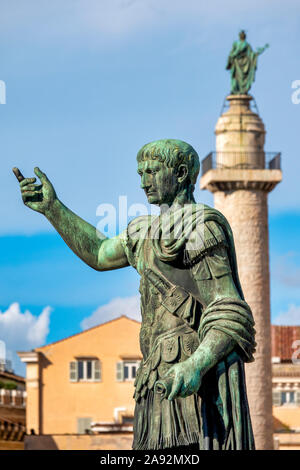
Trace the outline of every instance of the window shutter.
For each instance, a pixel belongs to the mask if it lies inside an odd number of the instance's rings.
[[[75,361],[71,361],[69,364],[69,380],[72,382],[76,382],[78,379],[78,373],[77,362]]]
[[[101,381],[101,364],[99,360],[95,360],[94,362],[93,360],[93,377],[94,381]]]
[[[295,393],[295,404],[299,406],[300,406],[300,390],[297,390]]]
[[[282,402],[282,392],[277,390],[273,390],[272,392],[273,402],[273,406],[281,406]]]
[[[117,361],[116,368],[116,380],[119,381],[123,381],[124,379],[124,365],[122,361],[118,362]]]

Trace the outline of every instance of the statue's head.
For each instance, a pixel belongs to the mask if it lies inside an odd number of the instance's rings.
[[[200,167],[199,156],[192,146],[181,140],[169,139],[163,139],[146,144],[140,150],[137,155],[138,171],[141,177],[141,186],[144,190],[150,203],[159,205],[166,204],[171,205],[178,193],[185,190],[188,195],[192,196]]]
[[[241,30],[239,33],[239,37],[241,41],[245,41],[246,37],[246,34],[244,30]]]

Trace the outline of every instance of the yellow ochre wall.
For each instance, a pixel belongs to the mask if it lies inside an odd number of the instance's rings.
[[[295,407],[281,406],[277,407],[273,406],[273,417],[275,418],[287,429],[297,430],[299,433],[300,427],[300,408],[299,406]]]
[[[88,417],[97,422],[114,422],[114,408],[119,407],[127,407],[127,415],[133,414],[134,407],[133,392],[133,382],[116,382],[116,363],[123,359],[141,359],[139,344],[139,337],[140,323],[123,316],[116,319],[55,343],[36,349],[40,357],[40,406],[30,406],[27,415],[27,430],[33,428],[43,434],[77,433],[77,418],[83,418]],[[84,357],[96,356],[101,362],[101,381],[92,383],[86,382],[69,382],[69,363],[79,356]],[[30,386],[27,390],[29,404],[31,401],[31,391],[37,393]],[[40,419],[35,415],[40,408]],[[40,430],[36,429],[37,422],[40,422]],[[35,396],[32,401],[37,401]]]

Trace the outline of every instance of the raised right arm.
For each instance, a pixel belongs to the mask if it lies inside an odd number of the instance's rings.
[[[13,171],[20,183],[20,187],[23,201],[25,205],[36,211],[42,213],[49,221],[76,255],[95,270],[102,271],[111,270],[129,266],[129,265],[120,237],[107,238],[93,227],[92,225],[82,219],[66,207],[57,197],[54,189],[46,175],[37,168],[35,168],[35,174],[42,180],[40,185],[34,184],[37,178],[25,178],[16,167]]]
[[[129,266],[124,250],[119,237],[107,238],[93,227],[92,225],[82,219],[66,207],[63,203],[56,199],[51,209],[44,214],[50,222],[75,254],[95,270],[102,271],[111,270]]]

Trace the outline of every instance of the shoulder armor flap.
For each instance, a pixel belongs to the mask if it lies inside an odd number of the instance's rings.
[[[188,256],[190,262],[196,261],[200,258],[206,254],[206,252],[217,246],[221,244],[226,245],[226,237],[222,228],[218,223],[214,221],[209,220],[198,225],[192,233],[189,239],[186,244],[185,251]]]

